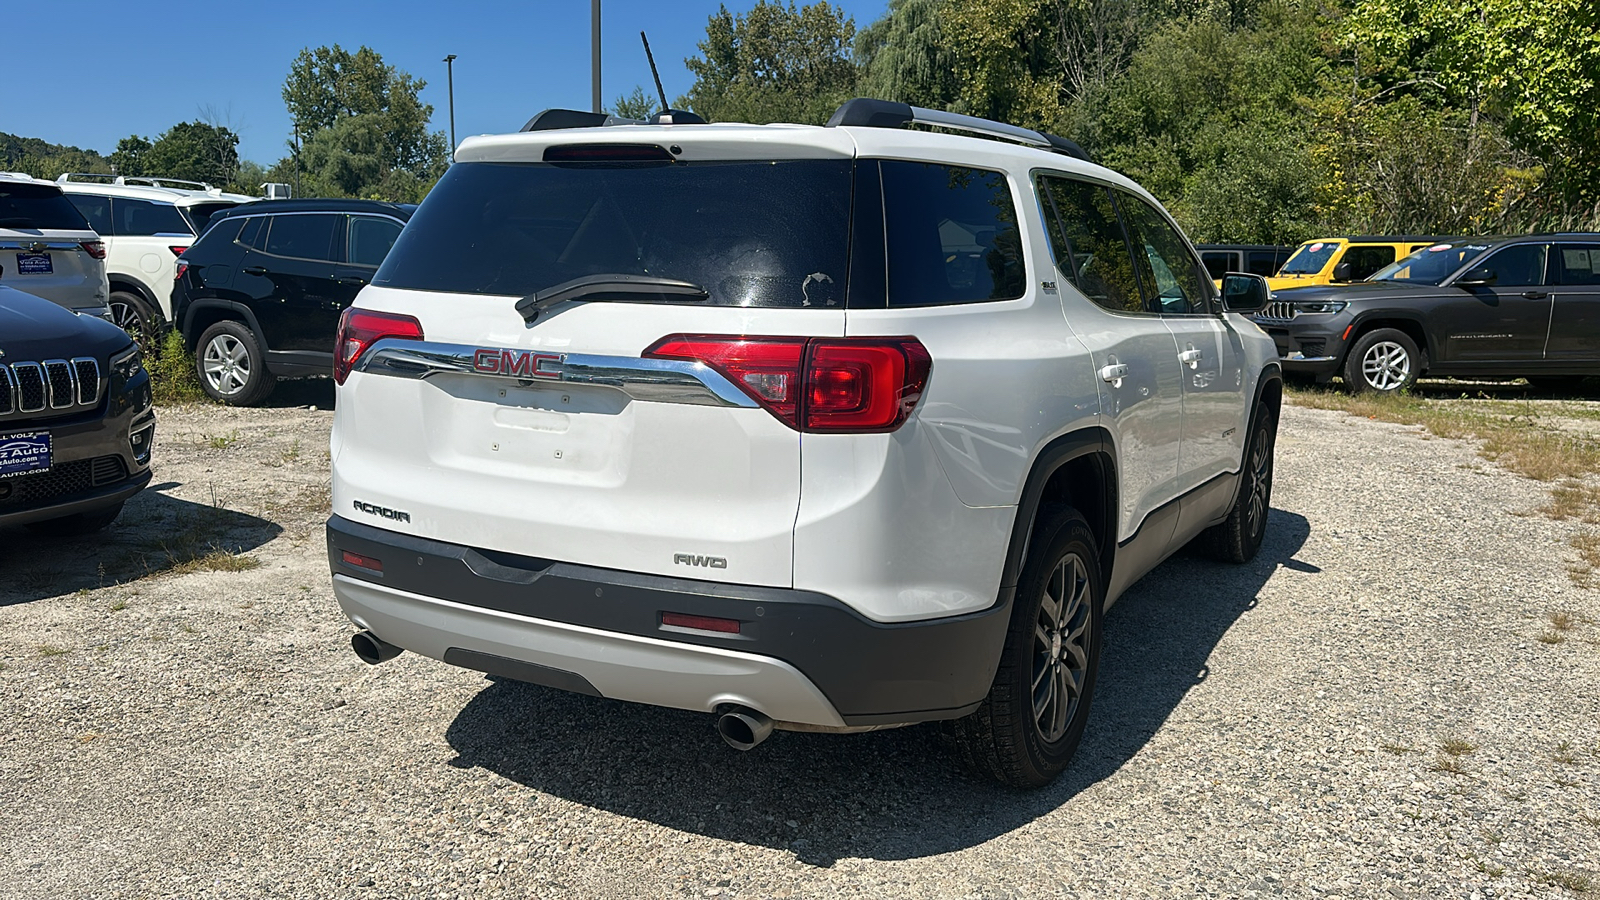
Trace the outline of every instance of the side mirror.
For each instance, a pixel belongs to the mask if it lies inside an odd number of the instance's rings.
[[[1331,276],[1333,281],[1342,282],[1346,282],[1351,281],[1354,270],[1353,264],[1347,261],[1343,261],[1335,266]]]
[[[1270,292],[1267,280],[1260,275],[1240,273],[1229,273],[1224,276],[1222,290],[1224,310],[1229,312],[1250,313],[1259,311],[1266,306],[1270,298]]]
[[[1497,273],[1487,267],[1477,267],[1466,272],[1452,283],[1455,287],[1469,287],[1492,286],[1497,282]]]

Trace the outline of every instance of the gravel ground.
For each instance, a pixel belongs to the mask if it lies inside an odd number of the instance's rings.
[[[320,524],[327,514],[326,385],[282,390],[274,410],[164,409],[155,484],[102,539],[52,545],[21,530],[0,531],[0,889],[4,897],[1023,897],[1068,896],[1564,897],[1600,889],[1600,597],[1567,579],[1573,525],[1535,515],[1547,488],[1482,463],[1470,446],[1336,413],[1290,408],[1284,415],[1270,533],[1257,561],[1237,568],[1180,556],[1145,578],[1109,614],[1100,690],[1079,759],[1054,787],[1030,794],[998,788],[955,770],[928,727],[850,736],[781,734],[747,755],[723,747],[708,716],[629,705],[489,679],[411,655],[372,669],[355,660],[329,586]],[[212,549],[241,554],[259,567],[225,572],[183,563]],[[1575,616],[1568,631],[1548,627],[1558,610]]]

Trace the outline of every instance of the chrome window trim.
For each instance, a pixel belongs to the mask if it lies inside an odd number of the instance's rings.
[[[487,347],[385,338],[375,343],[352,367],[353,372],[422,380],[441,374],[463,375],[513,381],[530,387],[539,384],[591,384],[617,389],[635,400],[737,408],[758,408],[759,404],[712,367],[695,361],[583,354],[557,354],[542,377],[479,372],[472,363],[479,350],[533,353],[525,348]]]

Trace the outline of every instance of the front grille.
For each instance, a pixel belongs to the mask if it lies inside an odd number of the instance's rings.
[[[45,412],[56,413],[78,411],[98,404],[103,383],[98,363],[94,358],[81,357],[70,360],[61,359],[29,362],[0,363],[0,420]]]
[[[56,465],[47,472],[27,474],[0,480],[0,510],[38,505],[124,480],[127,476],[127,470],[120,456],[111,455],[87,460],[76,460]]]
[[[1294,318],[1296,311],[1292,303],[1277,301],[1270,303],[1257,314],[1256,319],[1263,320],[1284,322]]]

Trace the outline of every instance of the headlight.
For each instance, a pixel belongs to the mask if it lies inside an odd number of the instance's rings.
[[[1340,312],[1348,306],[1348,302],[1342,301],[1325,301],[1321,302],[1298,302],[1294,304],[1297,311],[1302,314],[1332,314]]]
[[[142,371],[142,352],[136,344],[131,350],[119,357],[114,358],[111,363],[112,373],[124,383],[130,381]]]

